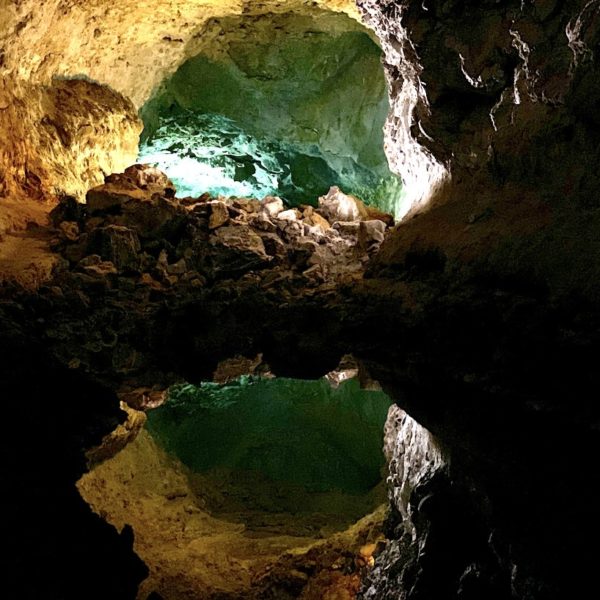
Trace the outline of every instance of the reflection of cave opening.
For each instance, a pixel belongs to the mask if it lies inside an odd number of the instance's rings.
[[[171,177],[182,196],[205,193],[262,198],[266,195],[278,195],[290,204],[312,204],[333,185],[389,212],[398,213],[401,193],[400,180],[390,172],[383,148],[383,127],[389,107],[379,48],[362,25],[344,15],[314,9],[309,15],[285,14],[213,19],[190,51],[192,56],[159,88],[140,112],[145,124],[139,160],[157,165]]]
[[[382,391],[361,389],[357,379],[333,387],[324,379],[317,381],[245,378],[226,385],[209,384],[178,386],[171,390],[166,404],[149,412],[146,426],[136,440],[113,458],[99,465],[80,481],[80,492],[96,511],[119,529],[129,523],[134,529],[136,550],[151,569],[151,577],[142,586],[139,598],[155,590],[166,600],[184,598],[263,598],[267,591],[281,598],[298,597],[309,584],[327,588],[320,571],[344,578],[344,585],[355,592],[381,532],[385,498],[383,436],[390,400]]]

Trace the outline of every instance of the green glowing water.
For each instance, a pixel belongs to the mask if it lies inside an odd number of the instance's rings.
[[[390,400],[383,392],[362,390],[356,381],[347,381],[335,390],[324,380],[315,381],[243,378],[225,386],[210,384],[178,386],[170,391],[169,400],[165,405],[148,413],[148,430],[161,445],[195,472],[201,473],[220,467],[242,472],[254,472],[269,479],[302,486],[316,492],[337,490],[353,494],[365,493],[381,482],[383,431]]]

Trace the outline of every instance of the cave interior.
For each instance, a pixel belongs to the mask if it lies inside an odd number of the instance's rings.
[[[11,600],[254,600],[555,600],[587,596],[595,586],[600,434],[600,306],[600,1],[338,0],[137,0],[0,0],[0,387],[6,422],[3,444],[6,560],[1,596]]]

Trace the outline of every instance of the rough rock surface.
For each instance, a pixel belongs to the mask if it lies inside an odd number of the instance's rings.
[[[81,0],[28,0],[13,2],[2,0],[0,28],[0,166],[0,197],[47,196],[57,192],[81,195],[105,175],[119,171],[135,160],[141,124],[136,113],[162,81],[187,59],[199,53],[205,43],[209,46],[214,37],[204,35],[206,23],[212,18],[243,14],[249,17],[271,12],[310,12],[315,3],[302,0],[256,2],[231,0],[211,0],[200,4],[183,0],[164,0],[158,5],[142,5],[131,0],[121,1],[109,5]],[[358,18],[357,9],[351,0],[320,0],[316,3]]]
[[[438,252],[411,254],[395,272],[374,269],[369,279],[362,276],[368,255],[359,242],[362,222],[337,222],[325,229],[307,223],[315,208],[269,217],[255,200],[225,199],[230,218],[226,225],[210,230],[211,198],[174,199],[167,182],[162,194],[137,187],[134,178],[120,174],[92,193],[113,195],[116,181],[145,197],[109,206],[92,214],[59,206],[56,213],[77,224],[81,236],[73,241],[58,226],[55,248],[63,254],[62,269],[35,295],[5,289],[1,310],[8,322],[17,322],[65,365],[125,393],[139,394],[139,389],[165,389],[173,382],[210,380],[219,362],[234,356],[261,357],[277,375],[315,378],[335,369],[349,349],[368,373],[418,421],[436,436],[444,466],[415,486],[403,484],[403,471],[395,466],[391,473],[393,507],[386,529],[392,545],[375,560],[374,574],[362,593],[369,597],[396,598],[400,586],[408,599],[423,594],[435,598],[511,597],[560,598],[564,591],[584,585],[588,559],[575,550],[591,534],[595,502],[586,489],[593,489],[597,412],[591,391],[597,378],[594,357],[600,341],[597,310],[582,297],[567,296],[517,280],[497,279],[463,267],[449,270]],[[139,240],[136,267],[111,265],[97,254],[86,254],[88,236],[107,227],[136,232]],[[547,527],[561,506],[576,503],[568,528]],[[396,449],[410,448],[414,430],[406,426]],[[557,473],[567,473],[570,486],[557,485]],[[151,230],[148,218],[160,207],[160,216]],[[582,571],[577,583],[568,575],[577,567]],[[561,440],[561,453],[553,451],[557,440]],[[438,461],[429,449],[426,460]]]
[[[81,470],[81,449],[98,441],[82,424],[95,428],[117,406],[109,401],[94,415],[88,401],[81,423],[69,412],[58,417],[47,398],[65,391],[73,370],[79,372],[82,398],[97,375],[114,388],[165,386],[177,379],[209,379],[219,361],[237,355],[253,357],[262,352],[275,373],[309,377],[329,372],[350,349],[407,412],[436,436],[449,467],[412,492],[416,540],[407,539],[400,514],[390,514],[388,537],[403,541],[376,562],[376,574],[362,593],[374,598],[551,599],[583,596],[595,587],[595,555],[588,551],[597,541],[598,432],[599,264],[598,179],[598,1],[483,1],[361,0],[360,6],[383,46],[392,102],[386,150],[394,169],[401,173],[416,203],[413,217],[387,238],[369,270],[370,278],[310,286],[295,257],[314,256],[318,250],[258,213],[253,223],[272,261],[292,243],[295,258],[281,257],[292,276],[268,269],[226,280],[210,272],[191,276],[188,294],[175,294],[179,255],[178,216],[187,210],[183,201],[171,217],[164,198],[154,204],[152,222],[138,232],[148,268],[132,281],[132,273],[89,274],[78,269],[86,247],[65,237],[58,246],[69,253],[61,275],[32,295],[5,285],[0,309],[5,329],[0,347],[7,398],[26,398],[26,403],[8,402],[9,422],[29,422],[33,411],[39,427],[52,414],[62,444],[73,435],[78,439],[49,465],[45,430],[35,431],[11,482],[14,522],[25,524],[13,556],[28,556],[27,571],[11,570],[18,580],[35,588],[48,572],[71,585],[67,592],[36,588],[37,597],[82,597],[73,573],[100,597],[115,597],[105,575],[126,572],[131,555],[113,553],[121,545],[111,533],[109,561],[93,573],[77,569],[81,545],[75,545],[68,573],[56,561],[54,547],[39,546],[41,530],[45,541],[65,536],[65,528],[88,533],[86,551],[100,547],[100,535],[80,503],[72,513],[53,511]],[[2,156],[6,194],[19,190],[38,196],[40,187],[59,183],[28,177],[24,168],[32,148],[24,140],[42,116],[38,102],[53,76],[84,73],[142,104],[156,85],[194,50],[193,38],[207,18],[216,15],[217,3],[160,2],[150,8],[131,2],[24,1],[10,3],[1,31],[2,132],[14,131]],[[138,220],[123,213],[101,215],[102,223],[130,227]],[[265,3],[255,10],[288,10],[303,3]],[[42,165],[65,146],[54,141],[45,155],[33,157]],[[33,355],[22,346],[22,342],[39,341],[44,352]],[[72,369],[48,370],[48,353]],[[65,460],[65,482],[47,477]],[[353,227],[337,226],[341,249]],[[114,586],[125,597],[134,595],[131,576],[127,585]],[[92,218],[76,217],[82,238]],[[166,228],[153,240],[154,215]],[[199,248],[211,247],[199,226]],[[234,11],[252,10],[250,3],[235,3]],[[148,11],[134,28],[136,9]],[[196,219],[208,221],[201,201]],[[14,457],[14,445],[4,455]]]
[[[71,194],[82,198],[89,187],[100,182],[104,175],[120,170],[135,161],[139,136],[142,126],[132,102],[112,89],[81,77],[55,79],[42,85],[12,79],[7,74],[0,84],[0,144],[0,202],[7,198],[14,200],[32,199],[47,200],[62,194]]]
[[[147,432],[143,432],[115,458],[100,465],[78,482],[78,489],[89,504],[119,530],[130,524],[135,532],[135,550],[151,567],[150,577],[141,585],[139,596],[144,598],[153,591],[165,598],[195,598],[199,600],[214,600],[218,598],[242,598],[253,599],[297,597],[307,600],[334,596],[335,589],[350,585],[354,597],[366,568],[364,562],[372,556],[367,544],[374,548],[381,535],[384,506],[357,521],[345,515],[324,517],[307,511],[291,514],[276,509],[272,497],[282,493],[281,488],[271,482],[255,482],[245,487],[238,474],[232,474],[230,482],[225,471],[219,477],[197,474],[191,477],[182,464],[162,450]],[[344,504],[332,492],[329,497],[321,499],[321,508]],[[270,506],[270,510],[260,509],[261,503]],[[304,492],[304,498],[310,500],[310,493]],[[340,578],[336,583],[328,578]]]

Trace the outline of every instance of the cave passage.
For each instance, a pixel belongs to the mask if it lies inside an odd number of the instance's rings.
[[[205,192],[215,195],[262,197],[275,194],[291,205],[314,204],[333,184],[388,212],[398,213],[402,195],[400,180],[390,172],[383,148],[383,127],[389,107],[379,48],[360,24],[346,16],[315,9],[310,16],[290,13],[257,17],[227,18],[211,21],[203,37],[205,47],[185,62],[157,91],[139,112],[145,124],[138,162],[150,163],[165,171],[175,183],[181,196],[197,196]]]

